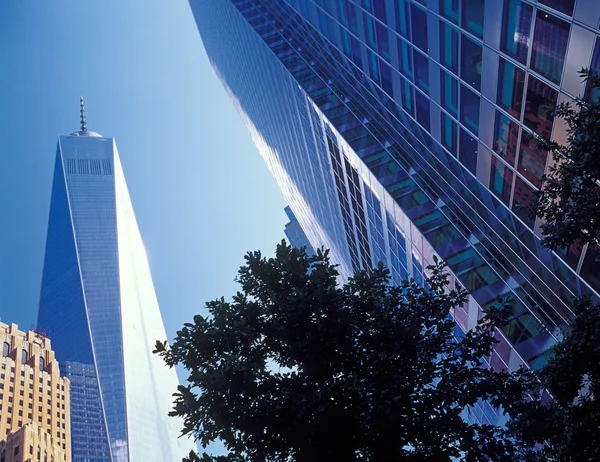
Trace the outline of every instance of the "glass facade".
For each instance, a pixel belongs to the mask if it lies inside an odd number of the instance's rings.
[[[158,460],[171,461],[183,456],[194,446],[178,439],[179,422],[165,422],[171,405],[171,395],[177,388],[176,372],[167,370],[151,352],[155,341],[166,337],[156,302],[145,255],[122,173],[114,140],[97,136],[72,136],[59,137],[54,176],[38,321],[38,327],[51,338],[58,360],[66,366],[66,375],[71,381],[72,461],[113,461]],[[146,327],[151,321],[156,327]]]
[[[447,262],[452,272],[452,284],[459,284],[472,292],[468,304],[454,312],[458,330],[470,329],[496,296],[514,299],[514,315],[507,327],[496,335],[500,341],[489,361],[492,367],[514,369],[525,363],[535,368],[544,363],[547,349],[557,341],[560,329],[570,322],[573,295],[596,296],[600,288],[593,274],[597,252],[591,248],[554,253],[542,248],[535,232],[540,224],[528,216],[527,206],[548,164],[548,153],[539,150],[531,143],[533,132],[564,141],[564,123],[553,119],[548,106],[583,93],[583,84],[577,84],[577,69],[590,66],[600,20],[600,5],[594,0],[578,0],[572,9],[567,1],[537,2],[509,0],[290,0],[278,2],[263,0],[189,0],[208,56],[313,247],[331,247],[344,276],[382,261],[391,269],[395,282],[408,275],[422,282],[434,254]],[[492,421],[498,417],[484,402],[476,412],[480,420]]]
[[[291,246],[296,248],[300,248],[304,247],[309,255],[314,255],[315,252],[310,243],[304,232],[300,226],[297,219],[291,210],[289,206],[284,209],[286,214],[290,220],[285,226],[284,232]]]

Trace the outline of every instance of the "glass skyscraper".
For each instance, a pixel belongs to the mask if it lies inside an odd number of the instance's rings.
[[[86,129],[82,102],[82,126],[79,132],[59,137],[55,165],[37,329],[50,337],[64,374],[71,382],[72,462],[118,462],[157,461],[170,462],[182,459],[194,446],[190,439],[178,439],[183,423],[168,416],[178,383],[175,370],[166,368],[162,360],[152,353],[156,340],[167,339],[156,298],[146,255],[132,207],[114,139],[101,136]]]
[[[314,255],[315,252],[310,243],[306,235],[300,226],[297,219],[291,210],[289,206],[284,209],[290,221],[285,225],[284,232],[291,246],[296,248],[300,248],[305,247],[308,255]]]
[[[396,282],[409,275],[421,282],[435,254],[448,263],[452,282],[470,290],[469,303],[454,312],[457,336],[471,327],[496,297],[513,298],[514,312],[509,324],[496,335],[500,341],[490,359],[492,367],[514,369],[525,363],[534,368],[545,364],[548,351],[572,317],[572,296],[598,296],[600,257],[597,247],[576,245],[556,253],[540,247],[538,221],[530,220],[525,208],[552,160],[532,142],[534,132],[565,143],[565,123],[554,118],[546,105],[564,101],[586,92],[577,72],[582,66],[600,70],[600,2],[593,0],[189,0],[209,58],[312,246],[329,248],[344,277],[383,260]],[[498,415],[484,402],[473,412],[479,421],[495,421]]]

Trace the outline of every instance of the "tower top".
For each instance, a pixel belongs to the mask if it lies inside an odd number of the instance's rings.
[[[80,96],[80,130],[71,134],[73,136],[82,136],[97,137],[101,137],[101,135],[97,133],[88,130],[87,125],[85,112],[84,101],[83,96]]]

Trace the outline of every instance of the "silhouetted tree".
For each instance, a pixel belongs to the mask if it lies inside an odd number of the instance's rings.
[[[171,346],[158,341],[156,351],[171,366],[181,364],[188,372],[188,386],[180,386],[172,413],[185,419],[184,433],[192,433],[204,446],[220,438],[230,454],[222,458],[191,455],[188,461],[322,461],[448,461],[457,456],[467,461],[514,461],[517,457],[512,443],[499,427],[469,424],[462,417],[479,399],[512,404],[504,394],[509,375],[480,367],[481,359],[490,354],[494,341],[490,333],[505,319],[506,307],[492,308],[468,334],[455,339],[451,310],[466,303],[467,293],[451,287],[441,264],[432,265],[425,289],[410,279],[398,287],[390,285],[389,272],[381,266],[368,273],[360,271],[342,287],[336,283],[338,274],[325,251],[312,257],[281,242],[274,258],[266,259],[258,252],[249,253],[237,279],[242,288],[230,302],[220,299],[207,303],[209,316],[198,315],[178,333]],[[522,394],[525,386],[511,385]]]

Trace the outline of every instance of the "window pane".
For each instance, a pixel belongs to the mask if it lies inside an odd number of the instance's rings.
[[[477,135],[479,128],[479,109],[480,105],[479,96],[474,93],[474,92],[464,85],[461,85],[460,106],[460,121],[470,130]]]
[[[458,81],[450,74],[440,69],[441,89],[441,99],[442,107],[455,117],[458,118]]]
[[[415,91],[416,101],[417,120],[428,132],[430,129],[430,101],[428,98],[418,91]]]
[[[371,78],[375,83],[380,84],[380,78],[377,55],[373,52],[367,48],[368,61],[369,69],[369,74]]]
[[[448,19],[454,23],[458,25],[459,23],[459,0],[440,0],[440,13],[444,18]]]
[[[509,0],[504,6],[501,45],[501,50],[524,64],[526,63],[529,44],[532,15],[532,7],[518,0]]]
[[[391,61],[389,41],[389,37],[388,28],[380,23],[377,22],[376,25],[377,45],[380,56],[384,58],[385,60],[389,62]]]
[[[387,22],[386,11],[386,0],[374,0],[374,10],[375,16],[383,22],[385,23]]]
[[[516,158],[519,130],[519,125],[507,116],[499,111],[497,111],[495,120],[493,150],[504,159],[513,167]]]
[[[460,131],[460,146],[459,161],[474,175],[476,174],[477,160],[478,144],[477,140],[473,137],[467,132],[461,128]]]
[[[412,35],[412,43],[426,53],[428,52],[427,37],[427,15],[425,11],[418,7],[414,4],[411,4],[411,13]]]
[[[490,189],[504,204],[508,205],[509,203],[511,191],[513,176],[514,176],[512,170],[501,161],[494,156],[492,156],[490,174]]]
[[[518,176],[515,177],[515,187],[512,208],[514,212],[525,224],[531,228],[533,228],[534,220],[529,217],[529,205],[532,199],[532,195],[533,189],[523,180]]]
[[[442,145],[447,149],[455,156],[457,155],[457,124],[446,114],[442,110],[441,115],[441,137]]]
[[[480,38],[483,38],[484,14],[484,0],[462,0],[462,27]]]
[[[567,43],[569,35],[569,24],[538,9],[536,17],[531,64],[531,68],[543,76],[556,83],[560,83],[566,53]]]
[[[573,14],[575,0],[539,0],[539,3],[546,5],[562,13],[572,16]]]
[[[410,40],[410,30],[409,15],[408,11],[409,5],[408,0],[395,0],[394,3],[395,10],[396,28],[396,32],[408,40]]]
[[[365,36],[366,42],[369,47],[374,50],[377,50],[376,34],[375,29],[375,22],[374,18],[366,13],[363,13],[364,22]]]
[[[591,71],[600,76],[600,36],[596,41],[595,47],[590,67]],[[596,88],[592,88],[590,84],[586,83],[585,98],[588,101],[596,101],[600,100],[600,89]]]
[[[461,68],[460,75],[463,80],[476,89],[480,91],[481,81],[482,53],[482,46],[470,39],[466,35],[461,35]]]
[[[401,94],[402,106],[405,111],[409,114],[414,117],[415,112],[414,111],[414,90],[412,86],[405,80],[401,78]]]
[[[398,39],[398,51],[399,71],[406,77],[413,82],[414,77],[413,70],[412,47],[405,41],[399,38]]]
[[[429,63],[427,57],[415,50],[413,53],[414,59],[415,78],[415,82],[419,88],[420,88],[428,94],[429,94]]]
[[[586,252],[581,269],[581,275],[596,291],[600,290],[600,251],[597,246],[590,244]]]
[[[517,67],[505,59],[500,58],[498,86],[497,99],[497,104],[518,120],[520,120],[525,77],[525,71]]]
[[[457,30],[444,22],[440,22],[440,59],[442,64],[456,74],[458,74],[458,34]]]
[[[544,173],[548,155],[547,151],[539,149],[536,141],[530,133],[523,130],[521,137],[521,141],[519,157],[518,171],[526,178],[538,188],[541,186],[541,178]]]
[[[528,83],[525,107],[524,120],[525,125],[542,137],[549,138],[551,135],[554,117],[553,114],[553,107],[557,104],[558,92],[546,84],[530,75]]]
[[[392,71],[388,64],[381,60],[379,61],[381,76],[381,82],[383,90],[393,99]]]

